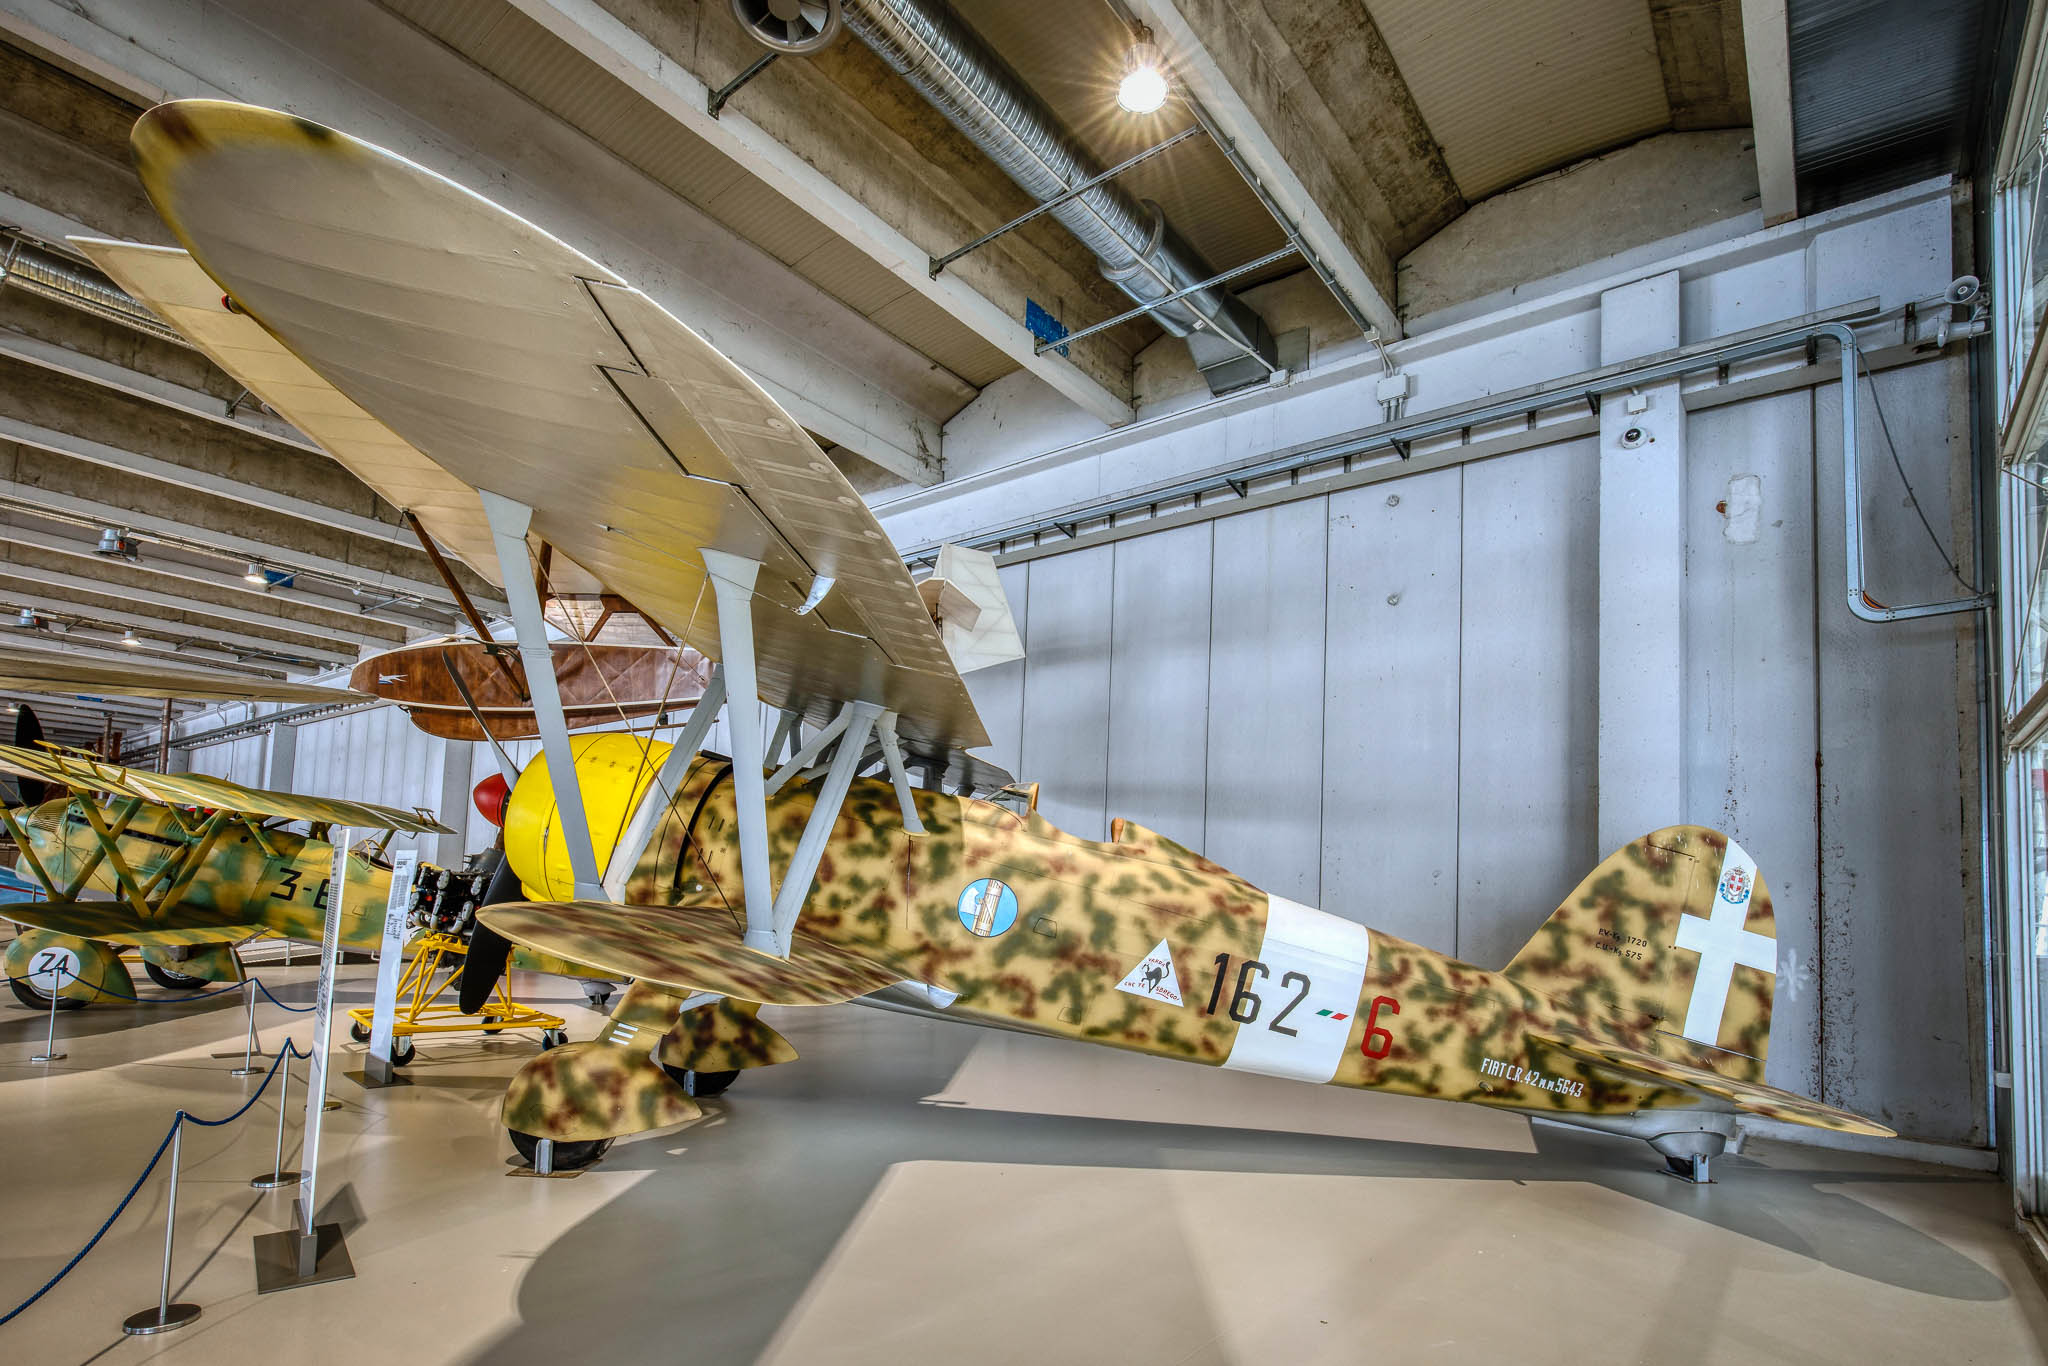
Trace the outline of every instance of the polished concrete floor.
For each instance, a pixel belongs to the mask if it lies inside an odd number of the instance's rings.
[[[367,1093],[337,1075],[322,1154],[323,1213],[346,1224],[356,1280],[257,1296],[250,1238],[288,1223],[291,1193],[257,1194],[245,1182],[269,1163],[276,1112],[268,1096],[232,1129],[187,1130],[174,1293],[204,1307],[199,1322],[161,1338],[124,1339],[120,1319],[155,1302],[164,1190],[154,1182],[78,1272],[0,1333],[0,1362],[415,1363],[844,1363],[1877,1362],[2008,1363],[2048,1360],[2048,1309],[2007,1227],[2001,1187],[1979,1174],[1767,1142],[1721,1164],[1716,1186],[1695,1189],[1662,1176],[1646,1147],[1460,1107],[1326,1090],[862,1010],[769,1011],[805,1057],[743,1081],[693,1126],[622,1141],[599,1167],[569,1180],[513,1178],[496,1110],[504,1081],[534,1050],[528,1040],[455,1040],[423,1046],[411,1087]],[[106,1216],[181,1106],[208,1117],[231,1112],[253,1083],[229,1077],[244,1018],[234,996],[198,1005],[90,1009],[60,1016],[65,1061],[36,1067],[43,1018],[0,1004],[0,1313],[41,1284]],[[262,1038],[306,1037],[306,1019],[262,1005]],[[264,968],[284,999],[307,1000],[309,969]],[[362,1000],[369,969],[345,969],[344,994]],[[568,1005],[572,1036],[589,1037],[597,1017]],[[360,1049],[344,1044],[335,1071],[360,1065]],[[539,996],[573,1000],[541,978]]]

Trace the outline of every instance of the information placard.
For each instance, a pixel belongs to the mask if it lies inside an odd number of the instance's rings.
[[[417,850],[407,849],[394,852],[390,889],[385,913],[369,1043],[364,1069],[366,1076],[377,1084],[388,1084],[393,1080],[392,1047],[396,995],[409,928],[408,923],[413,880],[419,857]]]
[[[350,828],[333,830],[333,859],[326,891],[326,908],[312,1032],[309,1046],[308,1079],[303,1134],[303,1173],[300,1190],[300,1232],[303,1239],[313,1240],[319,1171],[318,1149],[327,1093],[327,1074],[334,979],[339,953],[339,933],[347,882],[348,850],[354,833]]]

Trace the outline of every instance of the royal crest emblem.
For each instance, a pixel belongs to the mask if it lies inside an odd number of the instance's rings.
[[[1737,867],[1727,871],[1719,884],[1719,893],[1723,900],[1736,905],[1743,903],[1749,897],[1751,889],[1750,877],[1744,868]]]

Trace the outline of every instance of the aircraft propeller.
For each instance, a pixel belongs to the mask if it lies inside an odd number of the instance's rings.
[[[473,931],[459,978],[459,1009],[465,1014],[478,1014],[488,1002],[498,982],[505,972],[513,946],[509,940],[478,922]],[[509,861],[502,857],[479,903],[480,907],[523,900],[525,895],[519,879]]]
[[[13,742],[17,747],[34,749],[43,738],[44,732],[37,716],[29,705],[24,703],[19,706],[14,725]],[[21,805],[31,807],[40,805],[49,799],[52,785],[42,780],[25,776],[16,776],[15,780]]]

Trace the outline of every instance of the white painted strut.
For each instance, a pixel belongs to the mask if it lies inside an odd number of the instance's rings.
[[[608,899],[598,867],[558,687],[542,609],[528,560],[526,536],[532,517],[532,508],[488,491],[478,490],[487,515],[514,625],[527,685],[562,820],[577,899]]]
[[[766,793],[760,756],[764,753],[755,662],[752,603],[760,563],[712,549],[700,551],[712,583],[719,621],[721,659],[727,686],[725,713],[730,727],[734,758],[733,773],[746,921],[743,942],[750,948],[777,956],[787,956],[774,931],[774,904],[765,809]]]
[[[652,836],[654,824],[670,804],[691,760],[695,757],[725,697],[724,665],[715,664],[708,682],[689,719],[635,809],[629,823],[614,848],[603,879],[608,898],[622,901],[624,888]]]
[[[897,797],[906,832],[914,836],[926,834],[912,796],[911,785],[904,763],[896,731],[897,713],[891,711],[883,713],[876,726],[886,765]]]
[[[845,797],[858,768],[869,735],[882,709],[874,703],[850,702],[840,712],[848,724],[816,800],[816,804],[792,856],[781,887],[774,900],[773,919],[778,955],[787,957],[795,926]]]

